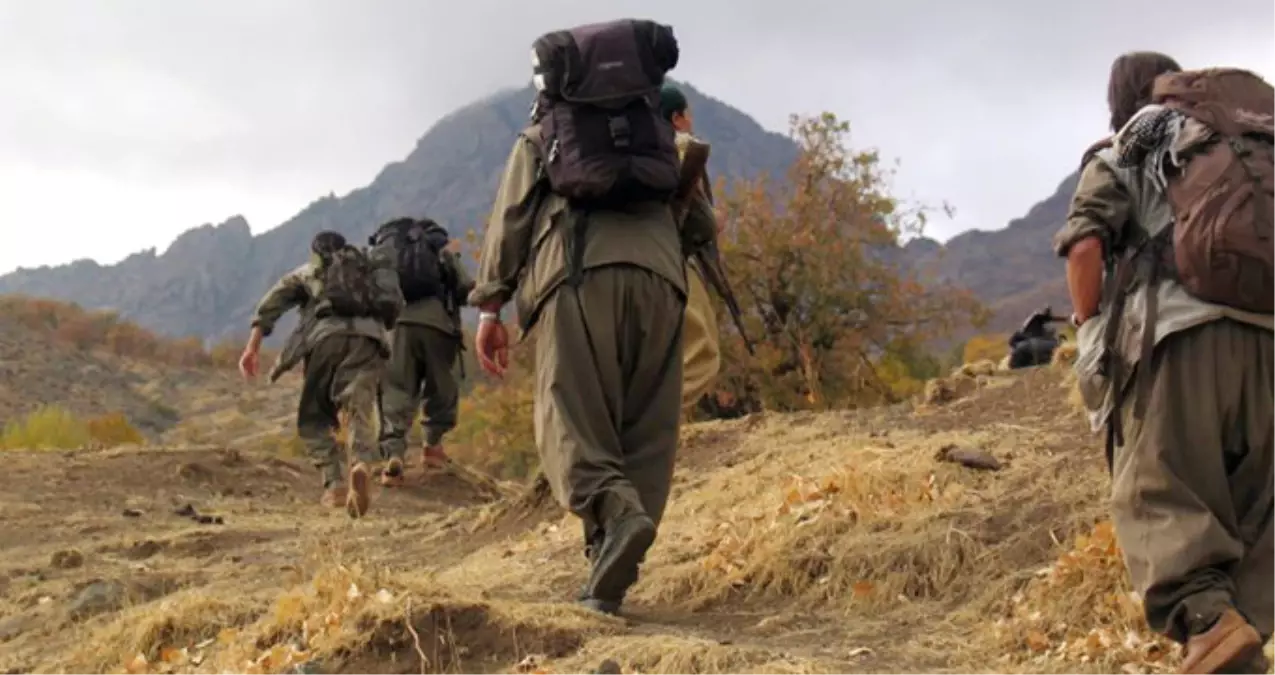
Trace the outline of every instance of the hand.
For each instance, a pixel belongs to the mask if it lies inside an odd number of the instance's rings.
[[[240,373],[245,379],[250,380],[257,376],[259,369],[259,354],[258,350],[247,348],[242,354],[239,360],[238,365]]]
[[[475,338],[475,345],[480,366],[487,372],[498,378],[502,378],[508,366],[508,335],[504,324],[495,320],[480,320]]]

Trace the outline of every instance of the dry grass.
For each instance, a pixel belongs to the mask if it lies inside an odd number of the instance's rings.
[[[1051,365],[1058,367],[1069,367],[1075,363],[1078,353],[1078,348],[1074,342],[1062,342],[1055,350],[1052,356]]]
[[[626,673],[743,673],[808,674],[843,672],[843,667],[829,660],[805,658],[762,647],[733,645],[700,638],[666,635],[651,636],[620,636],[603,638],[591,641],[580,652],[560,661],[547,663],[541,672],[590,672],[605,660],[612,660]]]
[[[164,600],[128,609],[95,631],[65,658],[56,660],[60,669],[85,672],[212,672],[281,673],[308,663],[322,663],[325,669],[371,673],[397,661],[421,672],[490,672],[493,665],[515,663],[532,654],[558,658],[574,652],[590,637],[615,633],[621,623],[567,605],[489,601],[455,596],[426,578],[364,573],[359,568],[333,563],[321,569],[309,583],[283,590],[272,603],[256,598],[215,597],[201,590],[183,591]]]
[[[242,598],[210,596],[206,591],[200,589],[181,592],[158,602],[133,607],[125,610],[113,621],[98,628],[69,655],[63,667],[72,672],[113,672],[121,669],[131,672],[173,671],[198,665],[203,662],[203,652],[217,642],[228,643],[236,627],[253,620],[260,611],[259,607]]]
[[[985,589],[990,581],[1010,576],[1025,560],[1040,559],[1052,544],[1041,525],[1069,528],[1093,497],[1094,484],[1082,483],[1072,490],[1061,489],[1050,504],[1032,505],[1037,488],[1025,478],[1054,472],[1066,458],[1021,451],[1025,434],[1013,431],[931,435],[895,432],[886,440],[851,435],[834,427],[809,426],[810,433],[738,467],[677,502],[675,512],[691,511],[700,515],[693,523],[676,522],[667,536],[681,543],[680,532],[686,524],[699,531],[666,554],[682,562],[659,561],[643,584],[641,594],[659,602],[681,602],[697,609],[737,598],[795,598],[809,604],[877,609],[905,601],[962,601]],[[934,455],[947,445],[980,448],[1011,463],[1002,473],[981,473],[938,461]],[[838,458],[843,467],[821,474],[807,475],[775,466],[784,456],[810,454],[803,473],[827,458]]]
[[[981,387],[986,385],[990,378],[1004,374],[1003,369],[999,367],[996,362],[989,360],[980,360],[960,365],[947,377],[934,378],[926,382],[920,398],[920,404],[930,406],[943,405],[972,395]]]
[[[501,483],[444,475],[427,484],[431,496],[446,484],[480,492],[490,482],[501,501],[418,514],[376,506],[378,518],[354,524],[301,511],[293,494],[275,502],[272,479],[294,475],[265,460],[199,458],[216,473],[214,490],[253,476],[252,495],[217,534],[176,531],[147,565],[176,564],[178,552],[206,542],[209,552],[238,540],[245,563],[220,562],[214,557],[184,563],[212,577],[209,583],[92,620],[63,656],[42,656],[39,669],[147,672],[525,672],[587,672],[612,659],[624,673],[719,672],[811,673],[864,671],[1161,672],[1175,664],[1175,650],[1147,633],[1104,514],[1108,482],[1096,442],[1073,411],[1059,408],[1060,367],[1000,374],[990,362],[965,365],[943,380],[973,383],[972,393],[947,405],[827,413],[761,414],[740,420],[692,425],[686,429],[673,498],[630,604],[637,618],[631,623],[586,613],[569,603],[585,574],[578,523],[559,509],[542,485],[517,496]],[[977,471],[939,458],[951,446],[988,453],[1004,463],[998,471]],[[301,541],[274,543],[284,523],[296,523]],[[100,545],[81,548],[89,564],[110,557]],[[277,571],[300,554],[306,558],[290,577]],[[46,592],[30,589],[19,600]]]

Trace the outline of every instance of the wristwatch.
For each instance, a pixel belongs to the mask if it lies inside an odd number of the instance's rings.
[[[501,318],[499,312],[480,311],[478,317],[480,323],[488,322],[501,323]]]

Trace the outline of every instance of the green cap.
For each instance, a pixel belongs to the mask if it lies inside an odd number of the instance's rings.
[[[675,86],[671,84],[665,84],[660,91],[660,103],[661,115],[667,120],[671,121],[674,114],[684,112],[688,106],[688,102],[684,94]]]

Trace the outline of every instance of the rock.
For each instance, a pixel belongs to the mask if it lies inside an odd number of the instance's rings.
[[[81,589],[71,601],[67,611],[73,619],[84,619],[95,615],[120,609],[124,605],[127,594],[127,590],[124,585],[117,581],[111,580],[106,581],[100,580],[91,583]]]
[[[620,665],[613,659],[604,659],[593,672],[596,675],[620,675],[622,672]]]
[[[132,508],[127,508],[122,511],[122,516],[130,518],[137,518],[143,515],[142,511]]]
[[[164,546],[152,540],[148,539],[133,544],[125,553],[125,557],[131,560],[143,560],[153,556],[160,552]]]
[[[927,382],[922,397],[924,403],[932,405],[941,405],[964,397],[978,389],[978,381],[971,377],[967,377],[958,370],[954,376],[947,378],[935,378]]]
[[[971,363],[966,363],[959,367],[953,374],[954,377],[959,376],[969,377],[988,376],[995,374],[997,370],[996,363],[990,360],[982,360]]]
[[[208,481],[211,477],[211,473],[206,467],[194,462],[188,462],[178,466],[176,470],[177,475],[181,478],[192,481]]]
[[[1002,463],[987,451],[963,448],[953,445],[949,445],[941,448],[935,457],[939,460],[960,464],[971,469],[998,471],[1003,467]]]
[[[32,627],[35,617],[28,615],[20,614],[0,619],[0,642],[6,642],[14,639]]]
[[[50,565],[55,568],[62,569],[72,569],[80,567],[84,564],[84,557],[79,551],[72,549],[56,551],[51,557]]]

